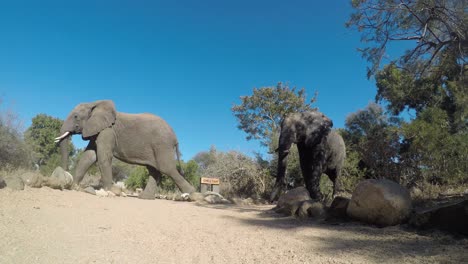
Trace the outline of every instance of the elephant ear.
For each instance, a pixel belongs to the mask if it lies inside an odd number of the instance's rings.
[[[101,100],[103,101],[98,101],[93,104],[92,107],[89,119],[86,122],[83,127],[82,135],[84,139],[85,138],[93,136],[97,134],[106,128],[111,127],[115,123],[116,117],[116,113],[115,106],[113,102],[109,100]]]

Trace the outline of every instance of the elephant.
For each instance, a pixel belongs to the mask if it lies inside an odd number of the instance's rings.
[[[325,172],[333,183],[333,196],[341,189],[339,182],[346,155],[346,150],[344,140],[336,131],[332,131],[333,122],[321,112],[315,110],[297,113],[293,113],[285,117],[281,123],[278,152],[278,161],[276,183],[270,198],[271,201],[276,200],[285,187],[285,173],[287,165],[287,158],[292,142],[297,145],[299,153],[301,171],[308,191],[312,199],[319,200],[323,199],[319,186],[321,174]]]
[[[185,193],[191,193],[195,191],[194,187],[184,179],[177,169],[176,164],[176,157],[180,163],[180,157],[177,138],[172,128],[160,117],[149,113],[133,114],[117,112],[113,100],[101,100],[93,102],[78,104],[65,119],[60,131],[61,135],[55,139],[60,145],[62,167],[68,171],[68,142],[71,135],[80,134],[84,140],[89,140],[88,144],[76,166],[74,184],[78,185],[91,165],[97,162],[102,176],[103,187],[108,191],[112,186],[112,161],[113,157],[128,163],[146,166],[150,175],[146,187],[139,197],[145,199],[155,199],[156,185],[161,179],[162,173],[171,177],[180,190]]]

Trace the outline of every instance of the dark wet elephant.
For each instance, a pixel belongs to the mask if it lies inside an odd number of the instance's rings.
[[[112,161],[113,157],[128,163],[146,166],[151,176],[144,191],[139,198],[154,199],[157,185],[162,173],[172,177],[181,192],[190,193],[195,191],[194,187],[183,178],[176,168],[176,155],[179,160],[178,142],[173,129],[160,117],[150,114],[130,114],[117,112],[113,102],[109,100],[104,100],[89,103],[81,103],[74,108],[65,120],[61,129],[61,135],[56,140],[60,145],[62,157],[62,167],[68,170],[68,139],[70,135],[81,134],[83,139],[90,141],[76,167],[74,178],[74,183],[79,184],[89,167],[96,162],[101,172],[104,188],[109,189],[112,185]]]
[[[292,143],[297,144],[300,160],[300,164],[305,183],[312,199],[321,200],[322,196],[319,187],[320,177],[322,173],[327,174],[334,185],[334,195],[340,190],[339,180],[344,163],[346,153],[344,141],[340,135],[336,132],[331,130],[333,124],[331,120],[319,111],[309,111],[307,112],[290,114],[282,121],[279,141],[278,156],[277,178],[274,190],[271,196],[272,201],[278,198],[285,187],[285,173],[287,165],[287,157]]]

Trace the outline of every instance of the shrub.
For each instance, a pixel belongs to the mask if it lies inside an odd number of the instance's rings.
[[[268,170],[260,166],[251,158],[237,151],[230,151],[225,153],[221,152],[216,152],[216,161],[211,164],[203,171],[202,176],[205,177],[215,177],[219,178],[221,182],[220,191],[225,197],[261,197],[266,198],[269,194],[273,185],[274,179],[269,175]]]

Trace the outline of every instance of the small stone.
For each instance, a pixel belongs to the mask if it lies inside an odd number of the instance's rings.
[[[189,194],[189,200],[192,201],[203,201],[204,197],[205,196],[201,193],[198,192],[194,192]]]
[[[96,195],[96,192],[93,187],[88,187],[84,189],[83,192],[88,193],[94,195]]]
[[[99,189],[101,190],[96,191],[96,195],[100,197],[105,197],[109,196],[109,193],[103,189]]]

